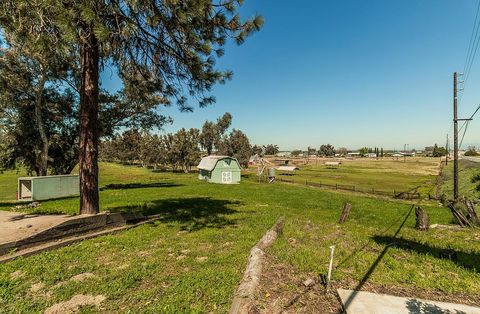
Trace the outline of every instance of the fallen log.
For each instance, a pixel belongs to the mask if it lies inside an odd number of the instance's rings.
[[[258,285],[260,278],[265,254],[264,250],[272,245],[279,235],[282,235],[284,223],[284,218],[282,217],[268,230],[255,246],[251,249],[248,263],[241,281],[234,295],[229,313],[233,314],[242,313],[249,313],[254,305],[254,293]]]
[[[480,226],[480,219],[477,214],[473,203],[471,200],[466,199],[464,200],[467,210],[467,217],[474,225],[479,226]]]

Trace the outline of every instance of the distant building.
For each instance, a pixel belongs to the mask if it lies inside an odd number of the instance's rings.
[[[277,167],[277,170],[280,171],[284,171],[293,172],[297,170],[299,170],[299,168],[295,166],[281,166]]]
[[[288,151],[280,151],[282,152],[277,152],[279,153],[275,154],[275,156],[280,157],[290,157],[291,155],[292,154]]]
[[[358,152],[349,152],[348,151],[347,156],[354,157],[360,157],[360,153]]]
[[[199,170],[199,179],[204,180],[210,183],[228,184],[232,184],[239,183],[241,179],[241,168],[236,158],[231,157],[227,156],[212,156],[203,157],[201,161],[197,167]]]

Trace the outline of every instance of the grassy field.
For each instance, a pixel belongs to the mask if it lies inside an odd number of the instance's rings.
[[[333,185],[337,184],[354,186],[358,189],[363,190],[378,190],[392,192],[408,191],[418,187],[420,193],[427,194],[435,186],[436,180],[439,170],[439,160],[435,158],[407,158],[405,163],[402,158],[398,160],[390,159],[380,159],[362,158],[351,160],[342,160],[342,164],[334,167],[323,165],[324,161],[314,162],[304,166],[299,166],[300,170],[293,176],[284,176],[280,175],[281,178],[292,179],[299,182],[312,182]]]
[[[459,159],[459,195],[471,198],[480,198],[480,191],[476,190],[480,182],[473,183],[471,178],[475,175],[480,174],[480,162],[475,162],[463,159]],[[445,197],[450,199],[453,198],[453,161],[443,168],[441,179],[442,180],[439,193],[445,195]]]
[[[11,201],[16,200],[17,182],[17,178],[23,176],[27,175],[22,171],[5,171],[2,173],[0,173],[0,202]]]
[[[480,300],[480,232],[470,230],[432,230],[421,232],[414,229],[414,216],[410,202],[390,201],[287,184],[259,184],[251,180],[243,180],[241,184],[232,186],[207,184],[198,180],[195,174],[154,173],[144,169],[111,164],[101,164],[101,209],[113,211],[125,210],[164,215],[160,221],[117,234],[97,238],[64,248],[0,265],[0,312],[11,313],[40,312],[50,305],[70,299],[75,294],[104,295],[106,299],[99,308],[87,307],[83,311],[138,312],[227,312],[234,292],[247,262],[250,249],[270,226],[281,216],[286,216],[285,233],[270,251],[282,260],[303,272],[315,274],[325,273],[329,245],[336,244],[335,282],[367,282],[373,285],[389,286],[448,295],[468,294],[475,300]],[[35,211],[74,213],[78,212],[78,197],[45,202]],[[448,223],[452,220],[448,209],[431,204],[423,206],[429,213],[431,223]],[[345,200],[354,206],[348,222],[340,226],[336,223]],[[73,276],[87,273],[94,274],[81,282],[70,280]],[[12,204],[0,202],[0,209],[9,210]],[[444,250],[455,253],[455,257],[445,257]]]

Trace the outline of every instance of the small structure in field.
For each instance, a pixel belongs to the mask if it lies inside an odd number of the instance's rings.
[[[239,183],[241,179],[241,168],[239,163],[236,158],[228,156],[212,156],[203,157],[201,161],[197,167],[199,170],[199,179],[204,180],[210,183],[228,184],[232,184]]]
[[[22,177],[18,178],[18,192],[17,199],[20,201],[35,201],[59,198],[79,195],[79,175],[55,175],[53,176],[29,177]]]
[[[338,166],[342,163],[338,161],[331,161],[323,163],[327,166]]]
[[[284,175],[293,175],[296,170],[299,170],[299,168],[295,166],[278,166],[276,169]]]

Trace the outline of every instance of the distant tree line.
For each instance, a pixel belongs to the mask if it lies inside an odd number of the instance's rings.
[[[279,152],[279,148],[277,145],[271,144],[261,146],[255,145],[252,148],[252,153],[262,157],[266,155],[275,155]]]
[[[227,112],[215,122],[205,121],[201,131],[195,128],[185,129],[183,128],[174,133],[162,134],[152,134],[148,131],[136,129],[128,130],[120,134],[116,134],[100,143],[100,158],[104,161],[118,162],[132,164],[139,164],[144,167],[151,167],[155,169],[164,169],[168,168],[188,172],[200,162],[203,148],[208,155],[213,154],[235,156],[242,166],[247,166],[253,151],[248,138],[241,130],[233,129],[229,134],[227,131],[231,124],[232,116]]]

